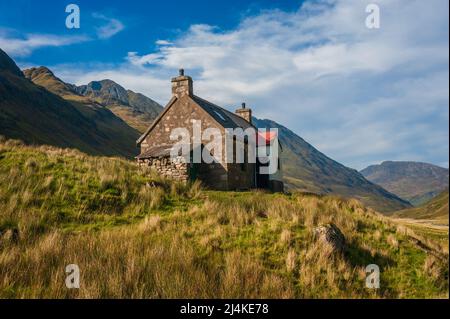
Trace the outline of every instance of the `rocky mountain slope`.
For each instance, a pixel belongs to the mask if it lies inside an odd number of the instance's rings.
[[[151,99],[139,93],[136,93],[130,90],[127,90],[113,81],[107,79],[105,80],[89,82],[89,84],[76,87],[76,91],[81,95],[88,97],[106,106],[114,112],[118,116],[125,120],[128,124],[143,133],[148,127],[152,120],[156,118],[161,111],[163,107],[159,104]]]
[[[32,144],[46,144],[64,147],[76,148],[90,154],[101,155],[118,155],[132,158],[136,153],[135,141],[139,133],[132,128],[106,108],[96,103],[87,102],[80,96],[80,102],[74,101],[68,101],[27,79],[8,55],[0,49],[0,134],[10,138],[16,138]],[[60,86],[55,86],[53,91],[64,92],[70,92],[70,87]]]
[[[366,205],[383,212],[410,207],[408,202],[399,198],[395,195],[376,185],[366,179],[357,171],[347,167],[331,159],[316,149],[299,136],[287,128],[271,120],[261,120],[254,118],[255,125],[260,128],[266,128],[271,127],[278,128],[283,151],[281,156],[284,180],[288,188],[323,194],[332,194],[347,197],[353,197],[358,199]]]
[[[378,165],[371,165],[360,172],[369,180],[381,186],[387,190],[410,202],[415,205],[419,205],[424,203],[440,193],[444,190],[449,187],[449,170],[432,164],[418,162],[398,161],[386,161]]]
[[[159,113],[162,109],[161,105],[149,98],[139,93],[124,89],[123,87],[110,80],[95,81],[91,82],[87,85],[78,86],[64,82],[55,76],[52,71],[45,67],[40,67],[28,69],[23,71],[26,77],[36,84],[42,86],[48,90],[68,100],[91,104],[99,104],[109,109],[117,116],[122,119],[130,126],[142,133]]]
[[[111,80],[93,81],[86,85],[78,86],[64,82],[55,76],[52,71],[45,67],[40,67],[24,70],[24,75],[34,83],[42,86],[65,99],[87,103],[93,103],[100,104],[106,107],[132,127],[142,133],[156,117],[162,109],[161,105],[149,98],[139,93],[124,89],[123,87]]]

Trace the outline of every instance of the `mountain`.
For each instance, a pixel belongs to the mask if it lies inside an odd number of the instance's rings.
[[[145,130],[161,111],[163,107],[151,99],[139,93],[124,89],[123,87],[110,80],[95,81],[91,82],[87,85],[78,86],[66,83],[56,77],[47,67],[41,67],[37,68],[32,68],[24,71],[25,76],[35,83],[60,96],[65,99],[85,103],[93,103],[102,105],[109,109],[117,116],[125,121],[129,125],[141,133]]]
[[[10,74],[18,77],[22,77],[23,76],[22,72],[17,66],[13,60],[1,49],[0,50],[0,72],[4,72],[4,73],[8,72]]]
[[[439,194],[444,190],[449,187],[449,170],[432,164],[418,162],[398,161],[386,161],[378,165],[372,165],[360,171],[366,178],[402,198],[409,201],[414,205],[419,205]]]
[[[442,224],[448,225],[449,221],[449,193],[448,189],[439,194],[429,201],[424,204],[420,206],[409,209],[402,210],[393,214],[392,217],[405,218],[410,218],[422,220],[431,220],[436,221]]]
[[[131,126],[143,133],[151,123],[163,109],[161,105],[149,98],[139,93],[124,89],[123,87],[111,80],[102,80],[100,81],[93,81],[86,85],[76,87],[76,91],[81,95],[92,99],[106,106],[118,116],[127,122]]]
[[[55,76],[51,70],[42,66],[40,67],[23,70],[23,75],[34,83],[45,88],[49,91],[66,99],[70,99],[78,101],[90,102],[93,103],[93,102],[86,99],[77,93],[74,85],[67,84],[60,79]]]
[[[331,159],[316,149],[300,137],[285,127],[273,121],[265,119],[263,120],[253,118],[255,125],[260,128],[278,128],[280,141],[282,145],[283,150],[281,158],[283,173],[286,187],[292,189],[299,189],[304,191],[325,194],[333,194],[346,197],[353,197],[358,199],[366,205],[375,209],[381,212],[386,212],[406,208],[411,206],[408,202],[387,191],[381,187],[367,180],[358,171],[349,168]]]
[[[63,147],[76,148],[90,154],[99,155],[118,155],[128,157],[134,156],[137,152],[135,141],[139,134],[136,130],[132,128],[106,108],[96,103],[84,100],[83,96],[79,96],[80,102],[66,100],[43,87],[35,84],[26,78],[10,57],[0,49],[0,134],[10,138],[20,139],[30,144],[46,144]],[[40,69],[39,75],[41,80],[49,81],[52,85],[52,90],[77,96],[76,92],[72,91],[70,86],[65,86],[52,80],[51,75],[44,69]]]

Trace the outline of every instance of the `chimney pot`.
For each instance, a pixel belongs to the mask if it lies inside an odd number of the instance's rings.
[[[193,82],[191,77],[189,76],[185,76],[184,69],[180,67],[179,72],[179,76],[172,78],[171,83],[172,81],[172,93],[173,95],[178,97],[179,98],[184,95],[193,96]]]
[[[252,111],[250,108],[246,108],[246,104],[244,101],[241,105],[241,108],[238,109],[234,112],[238,115],[250,123],[252,123]]]

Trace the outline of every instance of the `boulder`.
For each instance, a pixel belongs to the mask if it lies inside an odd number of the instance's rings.
[[[342,252],[345,250],[345,245],[346,241],[343,234],[337,226],[331,223],[332,224],[328,224],[319,226],[314,229],[314,235],[316,240],[320,240],[325,244],[330,246],[333,251],[337,251]]]

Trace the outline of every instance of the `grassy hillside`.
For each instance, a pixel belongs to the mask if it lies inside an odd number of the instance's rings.
[[[92,157],[77,151],[44,146],[32,147],[10,140],[1,140],[0,148],[0,297],[101,298],[113,297],[140,298],[248,297],[313,298],[345,297],[366,298],[448,297],[448,251],[436,240],[421,236],[362,206],[358,201],[297,193],[289,195],[254,192],[215,192],[202,190],[198,184],[186,185],[170,182],[138,167],[132,162],[116,158]],[[333,252],[320,241],[314,240],[313,231],[316,226],[333,222],[346,237],[347,249],[342,253]],[[72,263],[79,265],[81,273],[81,288],[76,290],[65,289],[65,265]],[[378,291],[365,288],[365,266],[374,263],[381,267],[381,287]]]
[[[366,178],[402,198],[409,201],[415,206],[419,206],[436,196],[449,187],[449,169],[426,163],[402,161],[386,161],[378,165],[372,165],[360,171]]]
[[[443,192],[428,202],[418,207],[410,209],[402,210],[393,214],[393,217],[404,218],[409,218],[423,220],[428,220],[447,225],[449,224],[449,193],[448,189]]]
[[[258,127],[271,127],[278,128],[281,142],[283,147],[282,157],[283,173],[284,178],[287,188],[307,191],[322,194],[332,194],[342,196],[349,198],[356,198],[367,206],[382,212],[389,212],[410,207],[409,203],[393,194],[367,180],[358,172],[341,164],[326,156],[293,132],[281,125],[273,121],[255,119],[255,125]]]
[[[106,108],[100,105],[83,101],[70,102],[40,86],[26,79],[14,63],[4,52],[0,50],[0,134],[12,138],[20,139],[31,144],[48,144],[63,147],[76,148],[88,153],[98,155],[117,155],[132,158],[139,152],[134,143],[139,134],[136,130],[132,128]],[[65,90],[64,86],[55,88],[55,90]]]

